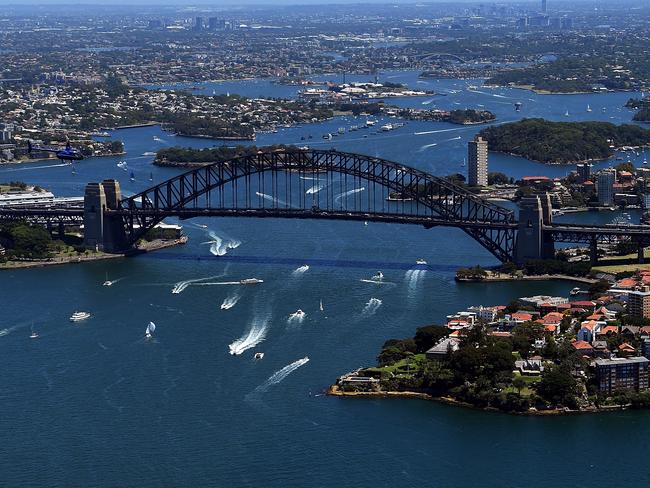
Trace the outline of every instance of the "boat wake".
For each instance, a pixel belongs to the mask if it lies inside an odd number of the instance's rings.
[[[326,186],[324,183],[320,183],[318,184],[313,186],[306,190],[305,194],[315,194],[321,191]]]
[[[240,338],[232,342],[229,346],[229,351],[231,355],[239,355],[261,343],[265,338],[267,333],[270,320],[270,315],[263,318],[254,318],[247,332]]]
[[[241,295],[237,294],[234,294],[224,299],[223,303],[222,303],[220,308],[223,310],[227,310],[233,308],[241,298]]]
[[[207,280],[218,278],[225,276],[225,272],[219,275],[211,276],[189,280],[185,280],[175,283],[172,289],[172,294],[177,294],[181,293],[189,286],[193,284],[198,284]]]
[[[338,194],[334,199],[335,202],[339,202],[342,198],[347,197],[351,195],[365,191],[365,187],[355,189],[351,190]]]
[[[292,276],[297,277],[302,275],[310,269],[309,265],[303,265],[297,268],[292,272]]]
[[[380,307],[382,304],[382,300],[375,298],[371,298],[366,304],[362,312],[363,315],[366,316],[374,315]]]
[[[409,295],[415,292],[426,272],[426,270],[420,269],[412,269],[405,272],[405,280],[407,284],[409,291]]]
[[[299,368],[309,362],[309,357],[306,356],[286,366],[272,375],[262,384],[255,389],[253,393],[262,393],[268,390],[272,386],[277,384],[284,380],[284,379]]]
[[[437,146],[439,144],[437,143],[430,143],[432,144],[422,145],[418,151],[419,152],[421,152],[425,150],[426,149]]]
[[[276,197],[263,193],[259,192],[255,192],[256,195],[260,197],[277,205],[285,206],[289,206],[286,202]]]
[[[209,231],[208,234],[211,240],[211,241],[206,242],[210,244],[210,253],[216,256],[222,256],[226,255],[229,250],[238,248],[241,244],[241,241],[237,240],[227,240],[218,235],[213,231]]]
[[[306,317],[306,313],[302,312],[293,312],[295,313],[290,314],[287,320],[287,324],[291,325],[295,325],[302,324],[304,321]]]
[[[393,282],[376,279],[361,279],[358,281],[365,283],[367,283],[379,285],[393,285],[397,284]]]

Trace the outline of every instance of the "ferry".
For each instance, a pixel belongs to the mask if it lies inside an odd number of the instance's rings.
[[[245,279],[241,279],[240,281],[240,284],[245,285],[254,284],[258,284],[263,283],[263,280],[256,278],[249,278]]]
[[[69,320],[72,322],[77,322],[85,320],[89,318],[90,318],[91,314],[89,312],[77,311],[76,310],[71,316]]]
[[[254,359],[256,360],[260,360],[264,358],[264,353],[262,352],[256,352],[254,355]]]

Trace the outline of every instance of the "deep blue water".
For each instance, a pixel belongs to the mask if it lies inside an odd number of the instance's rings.
[[[643,446],[650,433],[646,411],[557,418],[525,418],[449,407],[426,401],[339,399],[319,395],[339,374],[372,362],[386,338],[411,336],[416,326],[442,321],[446,315],[470,305],[508,303],[513,297],[537,294],[567,294],[574,284],[564,282],[501,284],[456,284],[453,270],[467,264],[495,265],[494,258],[460,230],[370,223],[249,219],[197,219],[183,223],[190,240],[186,246],[132,259],[1,273],[0,379],[0,485],[5,486],[301,486],[571,487],[647,486],[650,479]],[[126,144],[128,164],[137,177],[134,183],[115,165],[120,158],[87,159],[78,165],[76,176],[68,168],[45,163],[0,168],[0,180],[19,179],[47,187],[59,195],[80,195],[86,182],[118,177],[127,195],[148,187],[151,172],[156,183],[177,173],[174,169],[151,167],[151,157],[141,155],[164,144],[212,145],[206,141],[170,136],[153,127],[115,132]],[[476,129],[441,124],[412,123],[392,133],[359,138],[354,132],[327,143],[336,147],[391,158],[443,175],[459,169],[467,141]],[[604,105],[624,121],[632,114],[616,110],[630,94],[541,98],[524,106],[541,113],[562,115],[567,108]],[[311,132],[314,143],[345,122],[338,120],[259,136],[257,143],[295,142]],[[513,174],[564,174],[566,168],[551,168],[522,160],[491,155],[491,168]],[[228,349],[249,333],[265,339],[236,357]],[[241,243],[220,259],[209,252],[215,234],[225,243]],[[74,326],[67,319],[74,310],[89,310],[93,318]],[[380,268],[387,277],[385,286],[361,282]],[[614,218],[610,213],[563,216],[578,221]],[[247,286],[222,284],[256,276],[265,283]],[[155,342],[142,340],[148,321],[156,322]],[[308,313],[302,324],[287,319],[298,307]],[[413,270],[417,258],[428,260],[428,270]],[[239,301],[228,311],[219,308],[227,298]],[[501,99],[490,95],[480,95],[486,106]],[[101,286],[107,275],[118,282],[110,288]],[[263,361],[252,361],[254,351],[265,352]],[[503,105],[503,114],[515,117],[512,107]],[[29,340],[31,326],[42,336]],[[617,452],[615,464],[603,460]],[[170,293],[181,282],[182,293]],[[517,90],[522,97],[539,98]]]

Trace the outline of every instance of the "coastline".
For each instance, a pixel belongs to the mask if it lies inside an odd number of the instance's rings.
[[[630,405],[618,405],[602,407],[591,407],[579,410],[571,410],[567,408],[543,410],[531,409],[522,412],[501,410],[494,408],[487,407],[487,408],[480,407],[445,396],[441,397],[432,396],[426,393],[409,391],[369,391],[353,392],[343,391],[336,385],[331,385],[326,392],[327,396],[346,397],[375,398],[406,398],[433,401],[447,405],[467,408],[479,411],[524,416],[560,416],[586,414],[603,413],[628,410]]]
[[[468,278],[454,278],[458,282],[466,282],[470,283],[481,282],[496,282],[519,281],[542,281],[559,280],[577,282],[587,284],[598,283],[597,279],[582,277],[578,277],[566,275],[534,275],[514,276],[506,274],[499,274],[496,276],[489,276],[482,279]]]
[[[51,157],[49,158],[43,158],[25,159],[9,161],[0,163],[0,167],[4,165],[16,165],[34,163],[38,162],[51,161],[53,162],[60,161],[57,157]],[[123,156],[127,154],[124,150],[124,152],[89,156],[83,158],[86,159],[90,159],[110,157]]]
[[[188,240],[187,236],[181,236],[180,238],[168,240],[156,240],[149,242],[130,252],[116,254],[100,253],[93,255],[83,255],[63,257],[62,256],[49,259],[30,261],[10,261],[0,264],[0,270],[10,270],[35,268],[64,265],[67,264],[74,264],[123,258],[167,248],[185,244]]]

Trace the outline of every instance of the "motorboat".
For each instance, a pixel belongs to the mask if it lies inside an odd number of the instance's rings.
[[[302,320],[306,315],[306,313],[300,309],[297,310],[297,311],[291,314],[290,314],[289,318],[291,319],[295,319]]]
[[[329,140],[332,139],[332,134],[330,133],[326,133],[328,134],[323,135],[323,139]]]
[[[389,131],[393,129],[393,126],[390,124],[386,124],[380,127],[381,131]]]
[[[324,309],[322,300],[321,298],[319,305],[319,309],[321,312],[325,310]]]
[[[154,323],[150,321],[145,331],[145,338],[147,339],[151,339],[153,336],[153,332],[155,331],[156,327],[155,323]]]
[[[592,109],[588,103],[586,111],[588,112],[592,112]]]
[[[114,283],[114,281],[109,280],[108,277],[108,273],[106,273],[106,277],[104,282],[103,282],[102,286],[112,286]]]
[[[75,322],[77,322],[85,320],[89,318],[90,318],[91,314],[89,312],[81,311],[76,311],[71,315],[70,320],[70,321]]]
[[[382,281],[384,277],[383,273],[380,271],[379,271],[370,279],[373,281]]]
[[[374,120],[366,120],[366,126],[371,127],[375,125],[376,123],[376,121]]]
[[[246,279],[242,279],[240,280],[240,284],[244,285],[257,284],[263,283],[263,280],[256,278],[248,278]]]
[[[575,287],[570,291],[570,295],[573,296],[578,295],[580,292],[581,291],[579,287]]]
[[[130,175],[130,180],[133,181],[135,180],[135,176],[133,172],[131,172]]]
[[[346,130],[344,127],[339,127],[338,129],[338,133],[340,134],[344,134]]]
[[[127,167],[127,162],[124,160],[117,162],[117,167],[126,171]]]
[[[153,136],[153,140],[157,142],[160,142],[161,140],[161,138],[157,136]]]
[[[39,338],[39,334],[37,332],[33,331],[32,331],[29,337],[31,338],[29,339],[35,339]]]
[[[254,355],[254,359],[256,360],[260,360],[264,358],[264,353],[262,352],[256,352]]]
[[[417,265],[426,265],[428,264],[426,260],[419,258],[421,259],[417,259],[416,262]]]

